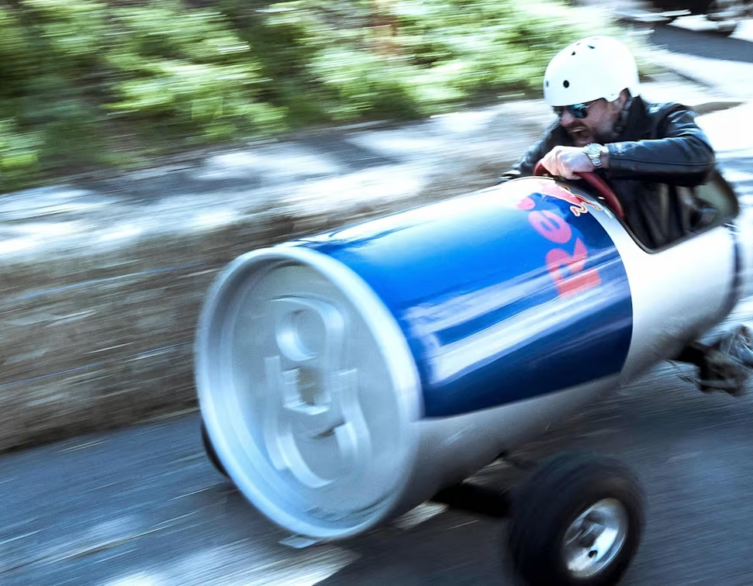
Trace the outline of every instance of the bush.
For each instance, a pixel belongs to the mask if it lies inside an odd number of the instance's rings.
[[[476,0],[316,0],[277,2],[253,0],[202,0],[200,8],[175,0],[157,0],[97,2],[93,0],[22,0],[0,6],[0,189],[7,190],[51,180],[57,174],[105,165],[128,166],[148,164],[151,157],[202,145],[260,136],[306,125],[381,118],[413,119],[482,100],[492,100],[509,91],[538,96],[547,60],[567,42],[604,28],[599,20],[582,20],[594,14],[548,1]]]

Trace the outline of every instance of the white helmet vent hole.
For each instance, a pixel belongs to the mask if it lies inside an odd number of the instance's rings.
[[[565,88],[569,88],[570,84],[571,83],[567,80],[566,79],[563,83],[563,85]]]

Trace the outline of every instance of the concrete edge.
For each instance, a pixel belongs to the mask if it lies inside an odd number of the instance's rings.
[[[745,104],[745,100],[731,99],[718,99],[693,105],[689,105],[697,114],[702,115],[709,114],[715,112],[731,109]]]

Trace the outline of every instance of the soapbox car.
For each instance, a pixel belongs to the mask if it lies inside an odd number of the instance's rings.
[[[342,539],[361,534],[454,487],[556,420],[635,377],[659,361],[672,358],[728,315],[740,296],[745,260],[734,223],[740,211],[735,193],[720,176],[698,193],[716,210],[715,219],[697,233],[661,250],[647,250],[624,224],[619,200],[598,176],[585,174],[586,185],[543,177],[521,178],[489,189],[239,256],[220,273],[207,295],[196,335],[195,368],[205,447],[215,466],[272,522],[311,542]],[[530,584],[608,584],[618,582],[638,547],[642,524],[642,493],[631,473],[612,460],[565,454],[539,464],[513,499],[508,533],[511,556],[521,576]]]

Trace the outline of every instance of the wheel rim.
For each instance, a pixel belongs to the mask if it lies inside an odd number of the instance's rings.
[[[565,534],[563,547],[566,566],[570,574],[577,578],[589,578],[603,571],[616,557],[625,543],[629,525],[627,512],[623,504],[615,499],[604,499],[591,506],[570,525]]]

